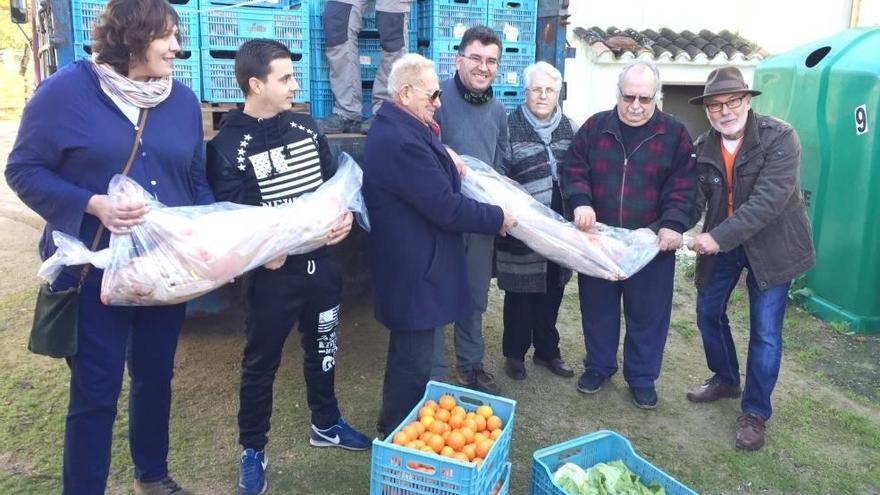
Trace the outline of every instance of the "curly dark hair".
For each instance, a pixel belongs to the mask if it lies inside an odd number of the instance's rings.
[[[499,51],[503,51],[503,46],[500,38],[493,29],[483,25],[478,25],[467,29],[463,35],[458,48],[460,55],[464,55],[465,50],[474,42],[478,41],[483,45],[491,45],[493,44],[499,47]]]
[[[110,0],[93,30],[91,35],[93,42],[92,51],[98,53],[98,62],[111,65],[118,73],[127,76],[130,62],[135,61],[144,61],[147,48],[152,41],[168,34],[169,27],[177,24],[179,20],[178,14],[166,0]]]

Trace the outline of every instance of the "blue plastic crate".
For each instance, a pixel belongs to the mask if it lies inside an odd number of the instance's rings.
[[[358,38],[359,58],[361,73],[361,79],[367,81],[374,80],[380,64],[381,51],[380,40],[376,37],[371,37],[362,36]],[[310,64],[312,72],[313,79],[329,79],[329,68],[325,52],[325,38],[323,30],[312,30],[310,41]]]
[[[494,98],[500,102],[501,102],[508,114],[512,112],[525,101],[525,92],[522,86],[493,85],[494,94]]]
[[[91,33],[94,26],[102,14],[108,0],[73,0],[71,7],[73,37],[75,44],[92,45]],[[199,34],[199,16],[194,6],[185,5],[173,5],[179,16],[178,28],[180,33],[182,51],[193,51],[198,50]]]
[[[496,31],[503,43],[514,42],[529,42],[534,46],[537,8],[535,0],[489,0],[487,25]]]
[[[525,68],[535,62],[535,47],[529,43],[505,43],[503,47],[499,65],[493,85],[505,85],[520,86],[523,84],[522,79],[522,73]]]
[[[435,70],[440,81],[453,77],[456,71],[455,60],[459,45],[457,41],[431,41],[427,48],[420,49],[419,53],[423,56],[433,61],[435,65]]]
[[[200,37],[202,50],[221,51],[236,51],[243,42],[256,38],[267,38],[277,40],[289,48],[292,53],[306,54],[309,47],[308,6],[301,4],[290,10],[248,9],[243,7],[205,12],[200,15]]]
[[[531,495],[567,495],[553,480],[553,474],[563,464],[570,462],[587,469],[600,462],[620,460],[645,483],[657,482],[661,484],[668,495],[695,495],[697,494],[635,453],[629,441],[622,436],[612,431],[603,430],[536,451],[533,455],[533,462]]]
[[[276,2],[264,1],[260,1],[241,6],[241,8],[256,9],[274,9],[279,10],[295,8],[308,0],[277,0]],[[205,12],[215,9],[223,9],[227,7],[241,3],[247,0],[198,0],[200,11]]]
[[[178,56],[186,58],[177,58],[174,63],[172,77],[181,82],[192,89],[196,95],[201,101],[201,77],[200,66],[201,64],[199,51],[181,52]],[[74,59],[91,59],[91,46],[80,43],[74,43]]]
[[[309,0],[310,4],[310,28],[323,29],[322,19],[325,6],[328,0]],[[375,10],[375,2],[368,2],[363,13],[361,31],[376,31]],[[417,13],[418,9],[416,0],[412,0],[411,8],[409,14],[410,26],[410,30],[415,31],[415,27],[418,19]]]
[[[324,118],[331,114],[334,102],[334,98],[329,81],[325,78],[323,79],[313,79],[311,83],[310,98],[311,114],[313,118]],[[364,82],[364,87],[362,87],[362,115],[365,119],[371,116],[372,82]]]
[[[236,81],[233,58],[222,58],[216,57],[209,51],[203,50],[201,54],[202,94],[202,101],[213,103],[239,103],[244,102],[244,97]],[[301,88],[294,93],[293,101],[298,104],[307,101],[310,93],[310,84],[308,64],[308,58],[298,54],[293,54],[293,74]]]
[[[418,36],[419,40],[442,41],[459,41],[467,28],[487,23],[487,0],[420,0],[417,13],[419,18],[418,27]]]
[[[437,495],[485,495],[490,493],[499,480],[503,479],[508,463],[510,444],[514,423],[515,401],[437,382],[431,381],[427,385],[423,398],[404,420],[388,437],[392,438],[404,426],[417,419],[418,410],[425,401],[431,399],[437,401],[443,395],[452,395],[460,405],[471,412],[480,405],[487,404],[493,408],[494,414],[502,419],[504,426],[501,434],[480,467],[453,459],[405,448],[386,441],[377,439],[373,440],[370,491],[371,495],[395,494],[400,495],[432,494]]]

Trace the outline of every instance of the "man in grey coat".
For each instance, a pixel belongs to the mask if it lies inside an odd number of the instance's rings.
[[[757,450],[763,447],[765,424],[772,414],[770,398],[778,377],[782,352],[782,331],[788,291],[794,277],[812,267],[815,262],[811,231],[799,185],[800,145],[796,132],[788,123],[772,117],[755,114],[751,109],[751,98],[762,93],[748,88],[739,70],[733,67],[723,67],[710,72],[703,94],[690,100],[693,104],[703,105],[712,128],[696,140],[700,204],[706,211],[703,230],[688,246],[698,254],[695,278],[698,294],[696,312],[708,366],[714,375],[702,385],[686,392],[688,400],[699,403],[742,396],[741,413],[736,422],[736,448]],[[729,298],[745,268],[750,310],[750,336],[744,389],[740,389],[740,370],[726,310]]]

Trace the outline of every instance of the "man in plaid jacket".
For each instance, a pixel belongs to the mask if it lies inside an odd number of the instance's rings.
[[[578,280],[582,323],[586,348],[585,371],[578,381],[578,391],[589,394],[596,393],[617,370],[617,350],[619,345],[621,296],[627,325],[624,347],[623,373],[636,406],[648,409],[656,408],[657,398],[654,383],[659,375],[671,313],[675,262],[674,253],[682,244],[682,233],[696,223],[699,214],[696,205],[697,181],[692,141],[682,122],[656,109],[662,96],[659,72],[653,62],[638,60],[624,67],[618,80],[616,109],[594,114],[576,133],[567,157],[560,167],[561,185],[567,208],[579,229],[587,231],[598,221],[607,225],[632,229],[649,229],[657,235],[660,253],[641,271],[624,281],[611,281],[580,275]]]

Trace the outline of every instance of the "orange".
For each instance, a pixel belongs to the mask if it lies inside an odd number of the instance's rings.
[[[490,406],[486,405],[481,405],[483,406],[478,407],[476,411],[476,414],[481,416],[485,419],[487,419],[493,415],[494,414],[493,410]]]
[[[475,434],[473,430],[469,428],[465,427],[464,427],[459,430],[465,440],[465,443],[473,443]]]
[[[445,431],[441,436],[443,437],[444,441],[445,442],[450,434],[452,432],[448,431]]]
[[[435,414],[435,419],[439,421],[445,422],[449,421],[451,415],[449,411],[445,409],[439,409]]]
[[[480,415],[477,415],[474,420],[476,423],[476,427],[477,425],[476,431],[481,431],[486,430],[486,418]]]
[[[430,426],[435,420],[434,416],[425,416],[420,418],[419,422],[426,428]]]
[[[405,433],[407,438],[409,439],[413,439],[417,438],[420,434],[414,425],[410,424],[403,428],[402,432]]]
[[[494,430],[490,433],[490,439],[494,441],[496,441],[501,435],[503,431],[501,428]]]
[[[410,441],[409,438],[406,433],[402,432],[399,432],[394,435],[393,440],[393,444],[404,446]]]
[[[458,431],[452,431],[446,439],[446,444],[457,452],[462,450],[466,442],[465,437]]]
[[[446,457],[453,457],[455,453],[454,449],[448,446],[444,446],[441,450],[440,455]]]
[[[420,440],[427,443],[430,438],[430,437],[434,435],[431,431],[426,431],[419,436],[419,440]]]
[[[474,412],[467,412],[466,415],[466,419],[473,419],[476,417],[476,413]]]
[[[438,405],[434,400],[429,400],[425,402],[424,407],[428,407],[435,410],[437,409]]]
[[[472,460],[477,466],[478,468],[483,464],[484,460],[484,459],[480,457],[477,457]]]
[[[465,454],[468,458],[469,461],[472,461],[476,456],[476,446],[473,444],[467,444],[461,449],[461,453]]]
[[[469,419],[465,419],[462,423],[462,428],[467,428],[475,432],[478,431],[477,425],[475,420],[470,418]]]
[[[480,432],[477,433],[475,433],[473,442],[475,443],[479,443],[488,438],[482,433]]]
[[[502,420],[497,416],[494,415],[489,417],[486,421],[486,426],[488,430],[493,431],[502,428]]]
[[[459,416],[453,416],[449,418],[448,423],[453,429],[457,429],[461,428],[463,421],[463,417]]]
[[[416,445],[415,441],[411,441],[404,446],[411,449],[419,450],[418,449],[418,447]]]
[[[425,406],[420,409],[418,414],[418,418],[421,419],[427,416],[434,416],[435,412],[434,408],[428,407],[429,406]]]
[[[439,454],[445,445],[445,443],[442,437],[438,435],[434,435],[426,442],[431,448],[434,452]]]
[[[439,421],[435,421],[428,427],[429,431],[435,434],[441,434],[445,431],[445,427],[448,426],[447,424]]]
[[[462,462],[470,462],[470,460],[467,455],[461,452],[456,452],[453,457],[453,458]]]
[[[418,450],[419,450],[426,445],[424,441],[417,439],[410,443],[415,445],[412,447]]]
[[[492,446],[491,440],[484,440],[476,444],[476,453],[477,457],[486,458]]]
[[[429,453],[434,453],[434,451],[431,447],[426,445],[426,446],[423,447],[418,450],[420,450]]]
[[[466,412],[464,408],[460,406],[456,406],[452,409],[451,413],[453,417],[459,416],[463,418],[464,417],[466,416]]]
[[[418,421],[415,421],[411,423],[411,427],[412,426],[417,430],[418,434],[417,436],[420,435],[426,431],[425,425]]]
[[[440,408],[450,411],[456,406],[456,401],[454,397],[450,395],[443,395],[439,400],[439,404]]]

